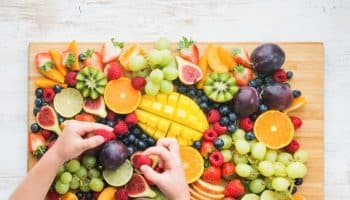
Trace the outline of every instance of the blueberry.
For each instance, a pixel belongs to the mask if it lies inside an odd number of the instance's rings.
[[[38,133],[40,130],[40,125],[39,127],[38,123],[33,123],[31,126],[31,132],[36,133]]]
[[[292,93],[294,98],[301,96],[301,91],[299,90],[293,90],[293,92]]]
[[[147,135],[143,133],[144,134],[141,134],[139,138],[142,140],[144,140],[148,138],[148,136]]]
[[[197,140],[198,141],[194,141],[193,145],[194,149],[195,147],[198,151],[201,147],[201,141]]]
[[[87,58],[86,57],[84,53],[81,53],[81,55],[80,53],[78,57],[79,61],[83,61]]]
[[[114,127],[115,123],[116,122],[107,120],[106,123],[106,125],[110,127]]]
[[[257,86],[261,86],[263,83],[262,79],[258,78],[257,79],[256,77],[255,82]]]
[[[232,112],[231,113],[230,112],[228,116],[230,121],[233,122],[237,120],[237,116],[236,113]]]
[[[259,110],[260,112],[264,112],[268,110],[268,107],[264,104],[260,104],[259,106]]]
[[[213,143],[215,148],[220,149],[224,146],[224,141],[220,138],[216,138]]]
[[[35,95],[37,98],[41,98],[43,94],[43,89],[39,88],[38,87],[35,91]]]
[[[196,94],[197,92],[196,96],[200,96],[204,95],[204,92],[201,90],[196,90]]]
[[[200,97],[201,102],[207,102],[207,104],[209,100],[207,96],[203,95]]]
[[[135,145],[137,145],[139,141],[142,141],[138,138],[136,138],[134,142]]]
[[[147,141],[148,146],[153,146],[157,143],[156,142],[152,137],[148,137],[146,141]]]
[[[79,192],[76,193],[76,196],[79,198],[77,199],[81,199],[84,198],[84,194],[83,193],[79,191]]]
[[[225,126],[229,125],[230,122],[229,117],[225,116],[223,116],[220,120],[220,124]]]
[[[246,139],[249,141],[253,140],[255,137],[254,133],[252,132],[247,132],[246,135]]]
[[[226,115],[230,113],[230,109],[228,105],[224,105],[220,107],[219,110],[222,115]]]
[[[92,200],[93,198],[92,192],[86,192],[85,195],[85,200]]]
[[[255,79],[249,81],[249,86],[254,87],[254,88],[258,86],[256,83]]]
[[[264,78],[264,80],[266,84],[271,83],[275,82],[274,81],[272,77],[270,76],[268,76]]]
[[[43,102],[41,98],[36,98],[34,102],[35,106],[37,107],[41,107]]]
[[[141,141],[137,141],[139,142],[136,144],[139,149],[142,150],[146,149],[146,145],[145,142]]]
[[[229,133],[231,133],[235,132],[235,131],[237,128],[235,124],[231,124],[227,127],[229,128],[227,129]]]
[[[33,114],[35,117],[40,110],[40,108],[36,107],[34,107],[33,110]]]
[[[217,109],[219,109],[220,105],[219,103],[213,103],[213,107]]]
[[[200,98],[197,97],[194,99],[197,104],[200,104],[202,102]]]
[[[255,113],[256,114],[252,114],[250,117],[251,120],[254,121],[256,120],[259,115]]]
[[[135,153],[135,148],[133,146],[129,146],[127,147],[128,151],[128,156],[130,156]]]
[[[127,137],[123,137],[122,140],[122,141],[125,145],[129,145],[130,143],[130,142]]]
[[[178,86],[177,89],[178,92],[183,94],[186,93],[187,89],[185,86]]]
[[[60,124],[64,122],[65,120],[65,118],[61,116],[60,117],[59,115],[58,120]]]
[[[287,79],[290,80],[293,76],[293,72],[291,71],[289,71],[285,74],[287,75]]]
[[[101,119],[97,121],[97,123],[104,124],[106,124],[107,120],[105,119]]]
[[[61,88],[62,90],[61,86],[57,85],[56,84],[53,88],[54,92],[57,93],[61,92]]]
[[[132,129],[132,133],[136,136],[134,137],[139,137],[142,133],[143,132],[139,129],[141,128],[135,127]]]
[[[127,136],[130,143],[134,143],[136,138],[135,135],[131,134],[127,134],[129,135]]]
[[[295,181],[295,185],[302,185],[303,183],[303,178],[296,178]]]
[[[297,192],[297,187],[294,186],[291,193],[294,194]]]
[[[199,104],[200,108],[206,112],[209,108],[209,107],[208,103],[204,102],[203,101],[200,105]]]
[[[191,88],[189,88],[187,92],[187,94],[188,96],[193,98],[194,97],[196,96],[196,92],[195,89]]]

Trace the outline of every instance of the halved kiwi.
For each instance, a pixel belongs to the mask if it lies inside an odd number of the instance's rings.
[[[84,98],[90,97],[92,99],[96,99],[100,96],[103,95],[107,82],[107,80],[103,72],[93,67],[85,67],[85,68],[81,70],[78,74],[76,78],[77,80],[76,89],[78,89],[81,93]]]
[[[238,92],[239,88],[236,84],[236,82],[234,78],[228,73],[210,73],[212,74],[208,75],[204,83],[204,91],[207,96],[212,100],[216,102],[226,102],[232,100],[236,93]]]

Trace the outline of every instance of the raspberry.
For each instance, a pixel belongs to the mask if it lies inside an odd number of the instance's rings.
[[[128,193],[126,188],[120,188],[122,189],[118,189],[115,193],[115,196],[114,194],[115,199],[122,200],[128,200]]]
[[[134,89],[138,90],[142,90],[145,85],[146,85],[146,80],[142,77],[137,77],[139,76],[135,77],[132,79],[132,85]]]
[[[290,153],[295,153],[300,147],[300,145],[298,141],[294,139],[285,147],[285,150]]]
[[[209,160],[212,166],[219,167],[221,167],[222,166],[224,162],[224,158],[221,152],[217,151],[215,151],[211,153],[209,157]]]
[[[242,118],[239,124],[239,127],[248,132],[249,130],[250,132],[253,128],[254,123],[253,122],[249,117],[245,117],[243,118]]]
[[[103,137],[105,142],[116,139],[116,137],[114,133],[109,131],[107,131],[103,129],[98,129],[94,131],[96,136],[97,135],[98,135]]]
[[[209,142],[213,142],[217,137],[217,133],[216,132],[213,128],[211,128],[207,129],[204,133],[204,140]]]
[[[219,122],[215,122],[213,125],[213,129],[220,135],[226,132],[227,131],[227,127],[226,126],[222,126]]]
[[[129,114],[125,117],[125,122],[129,125],[133,125],[137,124],[138,120],[137,116],[135,112],[133,112]]]
[[[119,120],[117,124],[114,127],[114,133],[119,135],[123,135],[127,133],[128,131],[128,127],[125,121],[121,120]]]
[[[116,115],[113,111],[109,110],[107,110],[107,114],[106,119],[110,121],[114,121],[116,116]]]
[[[69,72],[66,74],[65,81],[70,87],[75,87],[77,81],[76,80],[77,72]]]
[[[153,161],[148,156],[140,154],[141,155],[138,155],[136,159],[133,163],[134,167],[139,170],[141,169],[139,168],[143,165],[153,166],[152,165]]]
[[[244,195],[245,191],[244,187],[240,180],[238,179],[237,179],[230,181],[226,186],[224,191],[224,195],[232,197],[237,198]]]
[[[43,130],[42,129],[41,134],[45,139],[46,140],[47,140],[52,136],[52,132],[47,130]]]
[[[285,82],[287,80],[287,76],[286,72],[282,69],[279,69],[275,71],[273,75],[274,82],[275,81],[281,83]]]
[[[295,130],[299,129],[302,125],[302,120],[298,117],[294,116],[290,116],[291,121],[293,124]]]
[[[47,199],[50,200],[59,200],[60,198],[60,196],[57,192],[53,191],[49,191],[46,196]]]
[[[52,102],[55,96],[55,93],[53,89],[51,88],[48,88],[44,89],[43,93],[43,97],[44,101],[50,103],[48,102]]]
[[[220,112],[216,109],[213,109],[209,110],[209,111],[207,115],[207,119],[209,123],[214,123],[219,121],[221,117],[221,116]]]
[[[112,63],[108,63],[106,67],[107,69],[107,80],[112,80],[117,79],[123,76],[123,68],[116,62],[110,62]]]

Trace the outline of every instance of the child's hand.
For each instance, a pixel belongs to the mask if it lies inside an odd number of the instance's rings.
[[[78,156],[85,151],[92,148],[96,147],[100,145],[104,142],[104,138],[100,136],[94,136],[86,138],[83,138],[86,134],[93,131],[97,129],[105,129],[112,132],[112,128],[101,124],[71,120],[72,121],[68,121],[63,131],[52,148],[53,151],[55,151],[59,159],[63,162],[74,158]]]
[[[156,147],[152,147],[146,150],[143,154],[150,155],[158,155],[160,158],[160,164],[163,168],[164,172],[160,173],[156,172],[150,167],[146,165],[141,166],[141,170],[147,179],[157,185],[162,192],[166,195],[168,199],[173,200],[186,200],[190,199],[188,186],[186,182],[183,168],[179,152],[179,147],[177,141],[174,139],[167,138],[159,140]]]

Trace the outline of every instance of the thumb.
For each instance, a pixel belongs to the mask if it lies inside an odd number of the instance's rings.
[[[100,145],[104,142],[104,138],[101,136],[94,136],[83,140],[81,146],[82,151],[83,151],[94,148]]]
[[[146,165],[142,165],[140,168],[140,169],[142,173],[146,178],[148,180],[157,185],[159,184],[157,183],[159,183],[161,179],[161,175],[152,169],[150,166]]]

